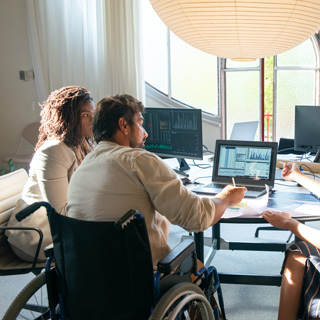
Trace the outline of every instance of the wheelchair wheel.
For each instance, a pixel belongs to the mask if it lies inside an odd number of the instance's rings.
[[[172,288],[167,292],[163,296],[157,304],[148,320],[160,320],[164,319],[168,320],[179,319],[195,319],[195,312],[198,316],[197,315],[197,319],[210,320],[214,320],[213,312],[210,304],[203,292],[198,286],[193,283],[180,283]]]
[[[46,286],[45,273],[41,273],[31,280],[22,290],[13,301],[9,307],[2,320],[27,319],[50,319]]]

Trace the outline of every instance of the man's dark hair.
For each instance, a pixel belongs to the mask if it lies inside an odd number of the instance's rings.
[[[118,123],[120,118],[124,118],[130,126],[134,124],[133,119],[136,114],[144,112],[144,105],[138,100],[128,94],[122,94],[109,97],[106,97],[99,101],[96,108],[93,120],[93,134],[94,138],[97,143],[104,140],[110,140],[115,134],[119,127]]]

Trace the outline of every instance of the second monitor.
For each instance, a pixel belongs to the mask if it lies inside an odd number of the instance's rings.
[[[302,151],[306,153],[311,152],[309,153],[315,154],[320,146],[320,106],[315,106],[295,105],[295,129],[294,150],[298,151]]]
[[[180,165],[179,170],[183,171],[189,169],[189,167],[183,158],[198,159],[202,160],[203,156],[202,129],[202,114],[201,109],[160,108],[152,107],[147,107],[143,116],[145,120],[144,123],[145,129],[148,133],[148,137],[145,144],[146,150],[153,152],[162,157],[172,157],[177,158]]]

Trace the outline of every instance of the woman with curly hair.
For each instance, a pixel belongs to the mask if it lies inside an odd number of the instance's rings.
[[[45,208],[42,207],[21,222],[16,221],[15,214],[32,203],[39,201],[47,201],[61,214],[66,215],[67,191],[71,176],[87,154],[93,150],[94,143],[92,136],[92,119],[94,108],[94,103],[87,90],[78,86],[67,86],[52,92],[42,105],[41,118],[38,141],[30,167],[28,180],[8,224],[11,227],[32,227],[41,229],[44,236],[38,260],[45,260],[43,249],[52,242],[50,230]],[[33,261],[39,239],[38,234],[33,231],[9,231],[5,232],[13,250],[22,260]]]

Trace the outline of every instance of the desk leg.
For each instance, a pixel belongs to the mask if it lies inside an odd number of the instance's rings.
[[[220,224],[219,222],[212,226],[212,242],[214,243],[214,247],[216,250],[220,250],[220,237],[221,239],[220,230]]]
[[[204,263],[204,236],[203,232],[197,232],[199,233],[194,233],[194,237],[196,249],[197,257],[200,261]]]

